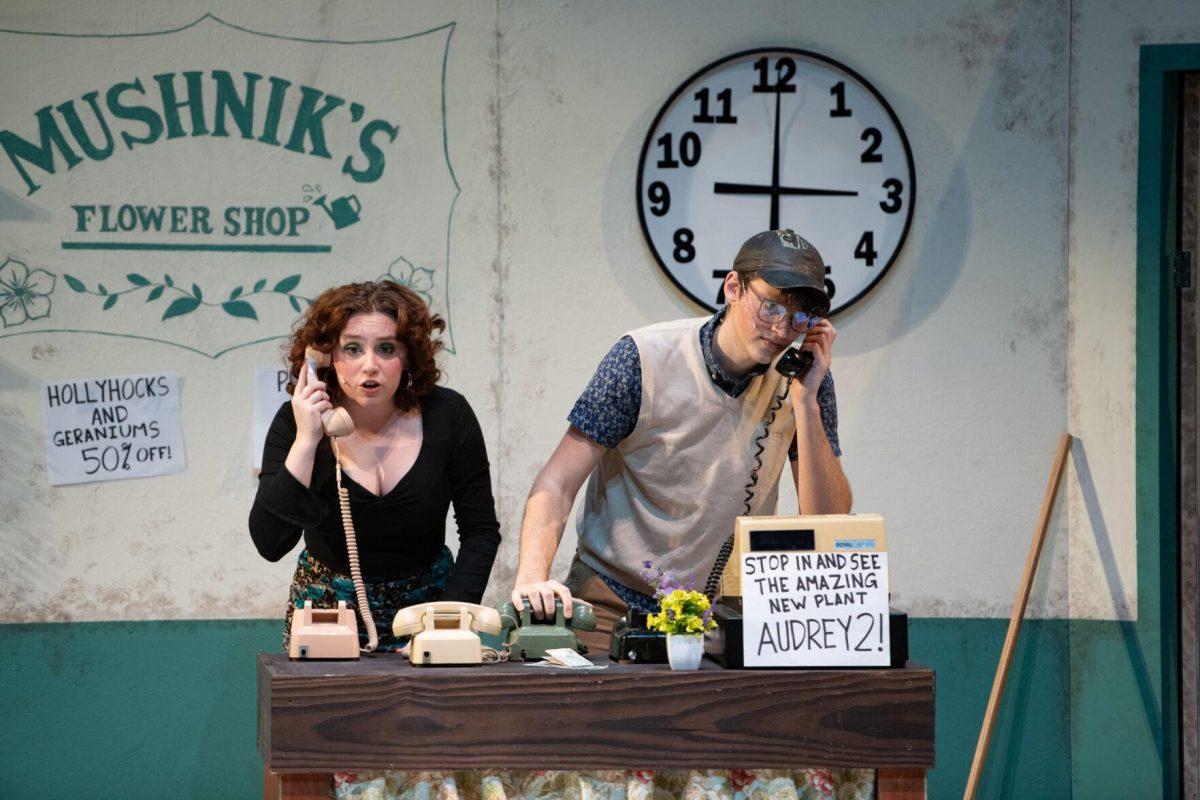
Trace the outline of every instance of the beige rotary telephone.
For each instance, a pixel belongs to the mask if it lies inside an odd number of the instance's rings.
[[[336,609],[318,609],[308,606],[294,609],[289,640],[289,657],[293,659],[357,659],[359,655],[357,626],[353,609],[347,607],[346,601],[340,599]]]
[[[353,420],[346,409],[338,407],[323,412],[321,418],[324,431],[331,439],[331,444],[335,457],[335,469],[337,488],[349,563],[359,612],[367,629],[368,642],[361,651],[371,653],[378,647],[378,634],[368,603],[358,558],[356,536],[351,515],[349,492],[343,485],[341,462],[337,439],[355,432]],[[301,608],[293,612],[289,654],[294,658],[338,658],[357,657],[357,627],[354,623],[353,613],[338,615],[336,629],[315,624],[328,618],[332,621],[329,612],[314,609],[308,614],[300,614]],[[331,366],[330,355],[309,346],[304,353],[309,382],[318,382],[317,369]],[[331,647],[326,643],[339,638],[353,641],[353,647],[348,647],[344,641]],[[344,601],[339,601],[339,610],[344,609]],[[333,651],[340,655],[323,655]]]
[[[496,609],[469,603],[449,601],[439,601],[413,605],[399,610],[393,622],[393,633],[396,637],[412,635],[409,647],[410,662],[416,666],[474,665],[484,663],[484,652],[479,633],[499,635],[501,630],[500,614]]]

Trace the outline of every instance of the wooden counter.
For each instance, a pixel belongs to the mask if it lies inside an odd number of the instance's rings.
[[[333,770],[572,769],[675,769],[845,767],[877,767],[880,797],[924,797],[924,770],[934,765],[934,672],[911,661],[905,669],[791,670],[726,670],[706,660],[697,672],[676,672],[663,665],[619,665],[600,655],[591,660],[609,665],[604,670],[576,671],[511,663],[452,668],[418,668],[396,655],[375,655],[348,662],[292,662],[283,653],[258,655],[258,744],[265,766],[265,797],[328,796],[329,775]]]

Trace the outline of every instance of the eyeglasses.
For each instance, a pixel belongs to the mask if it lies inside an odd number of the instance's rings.
[[[787,306],[765,297],[746,281],[742,284],[759,299],[758,318],[772,327],[790,314],[790,324],[793,330],[801,332],[817,325],[822,320],[821,316],[800,310],[789,311]]]

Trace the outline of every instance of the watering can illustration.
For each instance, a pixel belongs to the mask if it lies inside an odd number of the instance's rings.
[[[334,199],[331,204],[326,202],[326,195],[322,195],[313,201],[314,205],[320,206],[332,220],[336,229],[341,229],[358,222],[360,219],[361,205],[356,195],[345,196]]]

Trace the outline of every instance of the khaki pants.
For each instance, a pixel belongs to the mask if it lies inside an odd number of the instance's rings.
[[[615,594],[592,568],[580,560],[576,554],[564,583],[575,598],[588,602],[593,606],[596,622],[596,631],[576,631],[577,639],[588,647],[590,655],[608,654],[614,623],[628,612],[628,605]]]

